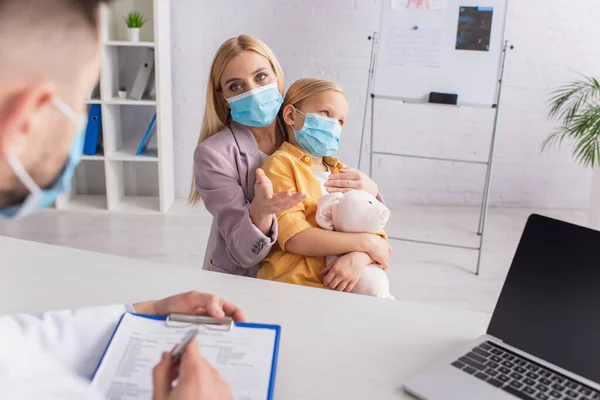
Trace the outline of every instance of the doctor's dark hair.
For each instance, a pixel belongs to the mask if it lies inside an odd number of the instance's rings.
[[[19,69],[22,63],[36,63],[42,65],[46,64],[59,66],[69,62],[75,62],[91,57],[89,53],[90,45],[85,41],[98,40],[100,19],[99,15],[100,5],[111,3],[111,0],[0,0],[0,68],[0,75],[4,70],[14,66]]]
[[[270,63],[274,73],[277,78],[279,91],[283,94],[284,86],[284,74],[279,62],[272,51],[265,43],[254,37],[247,35],[241,35],[230,39],[223,43],[216,53],[211,66],[208,83],[204,118],[198,142],[199,144],[211,136],[222,130],[227,124],[231,123],[231,119],[230,110],[222,92],[220,81],[224,70],[227,64],[231,59],[245,51],[253,51],[265,57]],[[192,174],[192,180],[188,203],[195,206],[201,199],[200,195],[195,186],[195,178]]]
[[[83,26],[78,22],[82,22],[90,28],[96,31],[99,22],[98,15],[100,5],[111,3],[111,0],[0,0],[0,20],[12,20],[25,26],[30,30],[34,30],[41,25],[45,24],[53,26],[56,29],[66,29]]]

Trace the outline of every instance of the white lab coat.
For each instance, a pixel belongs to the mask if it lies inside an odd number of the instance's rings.
[[[133,307],[121,305],[65,311],[48,312],[35,315],[17,315],[0,317],[0,398],[7,399],[100,399],[103,397],[90,387],[90,381],[117,324],[122,314],[127,311],[133,311]]]

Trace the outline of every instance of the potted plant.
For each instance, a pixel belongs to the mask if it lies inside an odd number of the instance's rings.
[[[127,90],[125,86],[120,86],[118,92],[118,97],[121,99],[126,99],[127,97]]]
[[[129,41],[134,42],[140,42],[140,30],[146,22],[146,18],[142,13],[135,11],[130,11],[125,17],[125,21],[127,25],[128,29],[128,37]]]
[[[566,140],[572,142],[572,151],[574,159],[585,167],[593,169],[593,174],[589,218],[589,227],[600,230],[600,86],[600,82],[594,78],[582,77],[582,78],[566,84],[557,89],[551,98],[549,116],[560,123],[559,127],[543,142],[542,150],[556,145],[560,145]]]

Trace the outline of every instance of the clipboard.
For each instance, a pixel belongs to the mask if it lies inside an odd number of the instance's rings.
[[[116,346],[121,346],[122,343],[115,344],[115,339],[124,325],[133,323],[132,318],[139,318],[142,323],[157,329],[163,332],[167,332],[162,328],[174,329],[179,332],[191,327],[203,327],[200,334],[204,333],[204,338],[208,336],[222,336],[220,340],[226,339],[230,336],[238,336],[243,334],[251,337],[248,330],[257,330],[256,335],[261,334],[261,349],[272,351],[267,355],[261,351],[260,355],[263,361],[269,360],[268,388],[266,382],[267,376],[263,377],[266,400],[273,400],[278,358],[281,329],[279,325],[234,322],[231,318],[219,320],[210,317],[179,314],[171,314],[166,317],[132,313],[125,313],[121,317],[105,349],[92,377],[92,386],[96,385],[103,394],[112,393],[105,390],[106,379],[112,379],[111,375],[105,376],[98,376],[105,362],[112,365],[116,360],[106,361],[109,350]],[[119,368],[126,362],[127,354],[115,353],[112,358],[119,357]],[[209,347],[201,334],[198,339],[201,350],[204,346]],[[212,365],[221,373],[227,382],[226,375],[220,365]],[[151,399],[152,395],[150,390],[148,397],[143,394],[136,398],[144,399]],[[229,382],[235,396],[236,389],[233,382]],[[119,337],[120,342],[126,340],[129,336]],[[105,367],[104,372],[111,371],[111,366]],[[226,371],[231,376],[232,371],[235,372],[235,368]],[[233,357],[239,356],[234,350]],[[206,356],[207,361],[211,362],[210,357]],[[97,382],[102,379],[102,386]],[[151,367],[149,372],[148,376],[151,377]],[[226,356],[220,358],[228,359]],[[129,346],[126,351],[130,351]]]

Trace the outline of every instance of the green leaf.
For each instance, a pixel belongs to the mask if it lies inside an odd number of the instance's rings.
[[[146,18],[143,14],[136,11],[130,11],[124,18],[124,19],[126,23],[129,28],[140,28],[147,22]]]
[[[549,104],[548,116],[561,124],[542,142],[542,152],[556,145],[561,146],[566,139],[573,143],[572,151],[575,161],[585,166],[595,167],[600,160],[600,82],[596,79],[583,76],[581,79],[562,85],[552,92]]]

